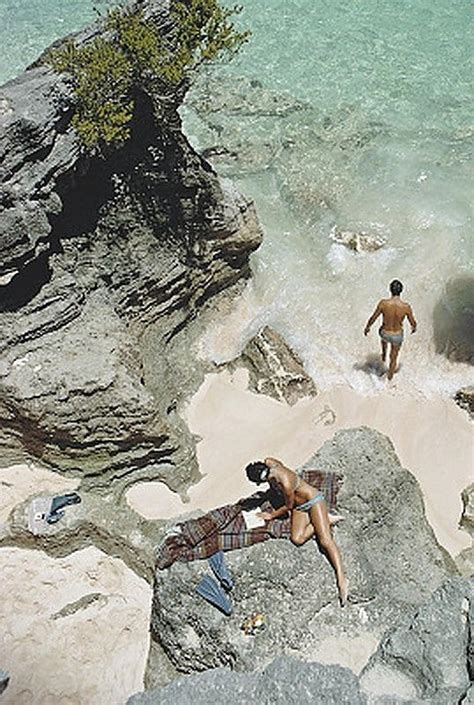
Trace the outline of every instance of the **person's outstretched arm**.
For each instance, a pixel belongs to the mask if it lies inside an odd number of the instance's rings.
[[[416,332],[417,327],[417,323],[414,316],[412,309],[410,305],[408,305],[408,307],[407,316],[411,326],[412,331],[412,334]]]
[[[367,335],[369,332],[371,327],[375,321],[382,313],[381,302],[379,302],[374,312],[370,317],[367,322],[366,326],[364,330],[364,335]]]

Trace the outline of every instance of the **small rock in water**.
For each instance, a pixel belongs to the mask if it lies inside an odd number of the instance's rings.
[[[363,231],[355,232],[349,230],[345,231],[338,230],[335,226],[330,233],[330,238],[335,242],[344,246],[353,251],[358,253],[365,252],[372,252],[378,250],[386,244],[386,240],[381,236],[368,233]]]
[[[455,395],[454,398],[456,402],[459,406],[467,411],[472,418],[474,418],[474,386],[467,386],[458,390]]]

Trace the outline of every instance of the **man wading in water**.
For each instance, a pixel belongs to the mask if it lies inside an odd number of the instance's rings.
[[[382,315],[382,325],[379,331],[382,348],[382,360],[385,364],[387,356],[387,347],[389,343],[391,344],[390,355],[390,361],[388,375],[388,380],[392,379],[396,369],[397,359],[403,340],[403,329],[402,325],[406,316],[409,320],[413,333],[415,333],[417,325],[410,305],[401,300],[400,295],[403,289],[402,283],[398,280],[393,280],[390,284],[390,291],[392,295],[390,299],[384,299],[379,302],[374,312],[368,321],[364,331],[364,335],[368,334],[372,325],[379,316]]]

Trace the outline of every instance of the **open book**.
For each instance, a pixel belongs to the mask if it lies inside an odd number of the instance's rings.
[[[265,524],[265,520],[256,515],[262,511],[259,509],[248,511],[242,511],[242,513],[247,529],[251,529],[259,527],[263,527]]]

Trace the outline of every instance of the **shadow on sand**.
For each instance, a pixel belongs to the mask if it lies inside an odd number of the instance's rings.
[[[380,355],[372,353],[366,356],[366,358],[363,362],[359,362],[353,365],[355,370],[362,371],[371,376],[375,375],[378,377],[382,377],[386,374],[387,370],[386,365],[382,361]]]

